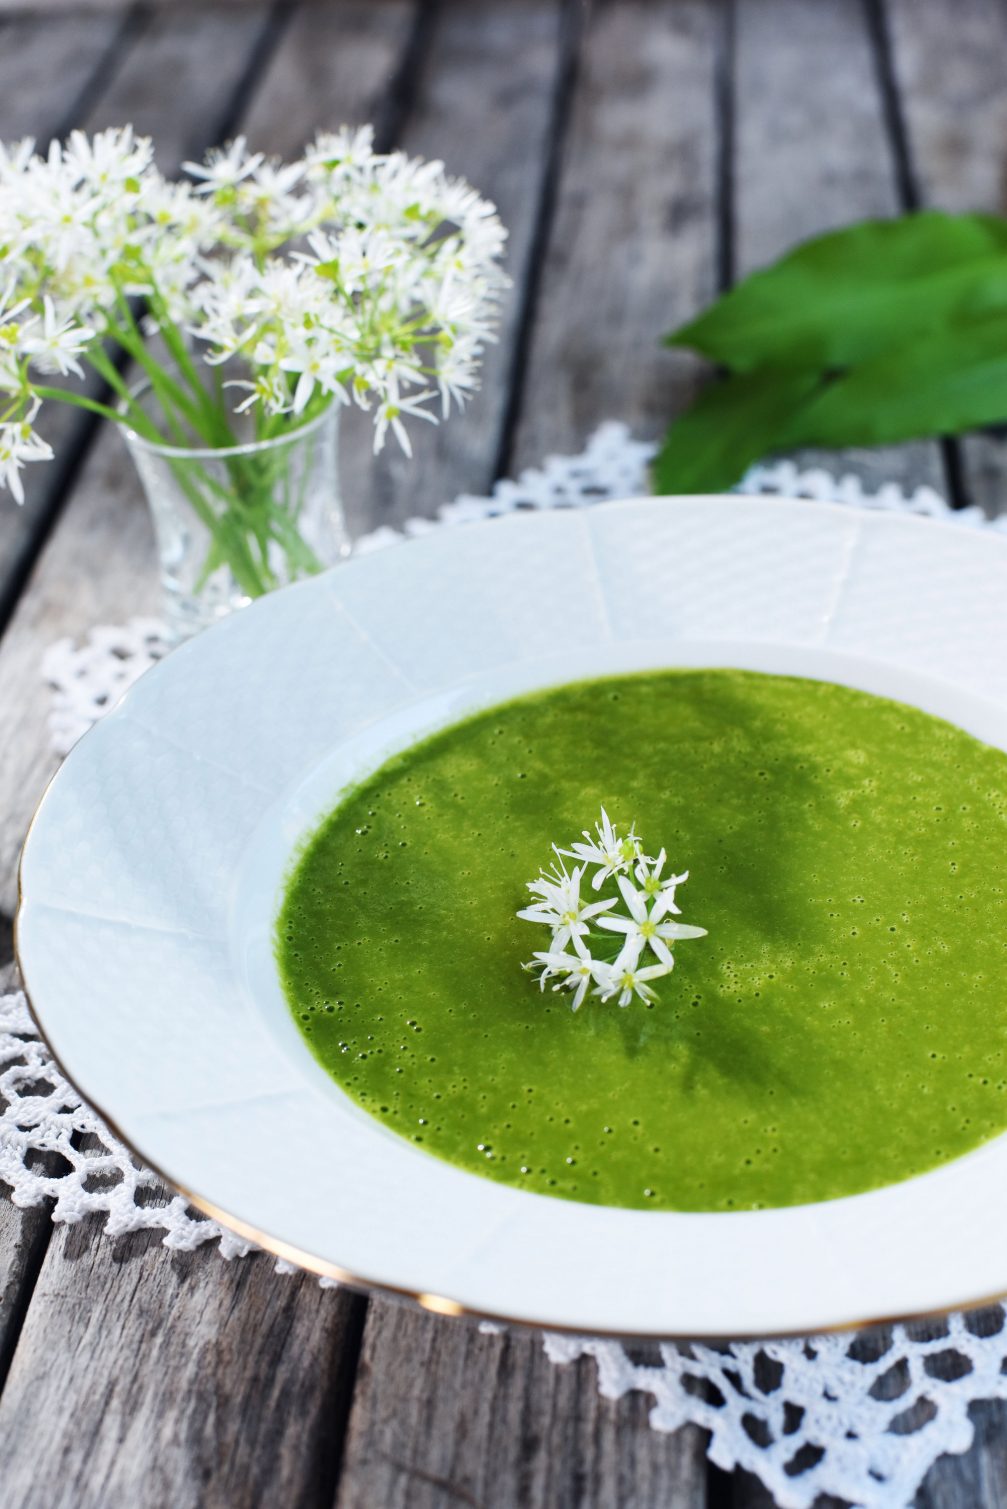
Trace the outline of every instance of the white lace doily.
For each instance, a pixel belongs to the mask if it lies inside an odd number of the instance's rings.
[[[594,1356],[601,1393],[613,1399],[638,1389],[654,1397],[651,1425],[668,1432],[692,1422],[710,1433],[708,1457],[722,1469],[745,1468],[758,1476],[783,1509],[809,1509],[819,1494],[832,1494],[864,1509],[904,1509],[939,1455],[967,1451],[974,1436],[967,1409],[974,1400],[1007,1397],[1007,1315],[1000,1305],[975,1315],[859,1336],[840,1335],[758,1344],[663,1346],[638,1351],[615,1342],[547,1336],[546,1349],[554,1363]],[[99,1212],[111,1237],[141,1229],[162,1231],[165,1245],[189,1250],[211,1241],[227,1259],[248,1253],[249,1244],[191,1210],[181,1196],[169,1197],[152,1173],[140,1167],[59,1074],[38,1037],[22,995],[0,997],[0,1177],[20,1207],[51,1201],[53,1220],[71,1222]],[[644,492],[651,446],[632,439],[626,427],[612,422],[598,430],[581,456],[548,458],[544,466],[497,485],[491,497],[462,496],[441,509],[437,520],[411,520],[405,535],[525,508],[571,507]],[[136,619],[124,627],[95,627],[81,644],[62,640],[46,653],[42,671],[52,691],[51,734],[61,754],[167,649],[158,623]],[[962,527],[1007,528],[1007,518],[989,522],[978,508],[954,511],[930,488],[908,495],[892,484],[871,495],[852,476],[839,479],[785,462],[753,469],[739,487],[744,493],[796,495],[940,517]],[[384,527],[360,542],[361,551],[401,541],[402,533]]]

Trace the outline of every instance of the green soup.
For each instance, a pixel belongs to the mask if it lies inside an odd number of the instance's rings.
[[[298,855],[277,925],[277,958],[291,1009],[313,1053],[351,1098],[412,1143],[470,1171],[534,1192],[616,1206],[682,1210],[760,1209],[850,1195],[919,1173],[974,1147],[1007,1127],[1007,756],[944,722],[905,706],[832,684],[727,669],[639,674],[565,686],[496,707],[396,756],[345,798]],[[671,866],[691,872],[678,894],[683,921],[708,928],[709,937],[680,943],[655,1005],[588,999],[575,1015],[565,993],[542,992],[520,964],[548,942],[548,931],[515,917],[554,842],[566,844],[595,822],[601,805],[623,829],[634,822],[650,853],[666,846]]]

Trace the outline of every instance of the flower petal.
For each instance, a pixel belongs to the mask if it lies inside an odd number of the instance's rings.
[[[662,922],[657,929],[659,936],[666,938],[697,938],[707,935],[707,929],[674,922]]]
[[[662,963],[670,968],[674,963],[673,957],[666,943],[660,935],[652,935],[648,941],[653,952]]]
[[[624,876],[619,876],[617,883],[627,906],[637,923],[642,923],[647,920],[647,910],[646,897],[634,887],[629,879]]]

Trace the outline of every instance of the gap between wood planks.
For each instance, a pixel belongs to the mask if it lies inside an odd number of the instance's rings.
[[[532,234],[528,273],[518,293],[520,301],[516,332],[507,383],[507,398],[496,456],[493,465],[493,482],[510,475],[514,441],[525,387],[532,334],[539,305],[547,252],[552,233],[564,144],[568,133],[573,96],[577,80],[579,52],[590,11],[591,0],[563,0],[558,61],[550,106],[549,147]]]
[[[90,425],[81,422],[83,416],[67,416],[66,435],[36,498],[29,490],[28,507],[36,508],[37,518],[24,532],[24,538],[15,541],[11,560],[4,563],[0,578],[0,634],[7,624],[43,543],[72,487],[87,447]],[[125,11],[92,69],[85,76],[70,104],[44,128],[44,137],[63,137],[83,118],[100,95],[142,28],[142,19],[134,6]],[[0,21],[0,45],[16,46],[18,26],[12,19]]]
[[[880,93],[894,161],[897,190],[903,212],[911,212],[921,209],[921,196],[912,158],[912,151],[897,80],[891,34],[885,0],[863,0],[874,55]],[[961,446],[954,437],[945,436],[938,440],[945,474],[947,498],[953,508],[960,509],[970,502],[966,486]]]
[[[717,138],[716,176],[717,230],[717,292],[723,295],[736,281],[734,246],[735,242],[735,60],[737,23],[736,10],[737,0],[722,0],[723,17],[715,74]]]

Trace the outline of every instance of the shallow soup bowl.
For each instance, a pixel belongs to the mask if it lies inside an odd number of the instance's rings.
[[[138,1156],[207,1213],[282,1257],[339,1280],[401,1293],[445,1314],[467,1312],[556,1329],[625,1335],[738,1337],[811,1331],[974,1304],[1007,1291],[1007,1215],[988,1191],[1007,1176],[1007,1136],[918,1177],[853,1197],[760,1211],[694,1212],[623,1209],[552,1198],[484,1179],[432,1156],[389,1131],[345,1095],[309,1052],[282,993],[273,947],[275,920],[292,857],[345,790],[420,737],[532,689],[608,674],[667,667],[728,667],[826,680],[910,704],[1007,751],[1007,540],[954,525],[799,500],[726,497],[635,500],[519,515],[433,532],[266,597],[184,645],[147,674],[72,752],[41,802],[23,850],[17,957],[34,1012],[65,1073]],[[562,633],[566,597],[575,605],[576,634]]]

